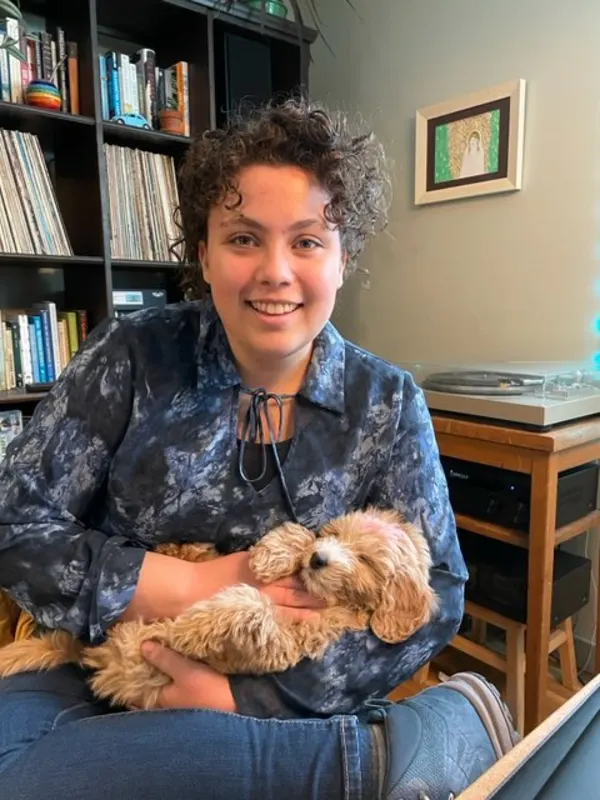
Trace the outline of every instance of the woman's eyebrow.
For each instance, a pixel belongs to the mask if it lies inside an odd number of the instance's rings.
[[[258,230],[263,231],[267,230],[267,226],[257,220],[242,214],[227,218],[221,222],[221,227],[231,227],[237,225],[243,225]],[[319,218],[308,218],[295,222],[289,226],[289,230],[297,230],[313,226],[317,226],[323,228],[325,227],[324,221]]]

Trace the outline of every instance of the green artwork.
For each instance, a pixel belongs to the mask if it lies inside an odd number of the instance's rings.
[[[435,132],[435,150],[434,179],[436,184],[451,181],[453,177],[450,165],[450,155],[448,145],[448,125],[443,124],[436,127]]]
[[[460,180],[496,172],[499,167],[500,127],[500,109],[496,109],[477,115],[469,116],[447,123],[435,126],[434,170],[434,182],[439,185],[451,181]]]
[[[490,112],[490,141],[487,153],[486,171],[490,173],[496,172],[499,167],[500,126],[500,111],[496,109]]]

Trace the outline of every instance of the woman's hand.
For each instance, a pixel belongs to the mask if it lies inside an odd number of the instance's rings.
[[[235,553],[204,562],[193,563],[158,553],[148,552],[145,556],[134,595],[119,621],[142,620],[149,623],[158,618],[173,618],[182,613],[195,603],[209,598],[222,589],[241,583],[245,583],[255,587],[268,596],[277,607],[290,618],[302,621],[315,615],[324,604],[307,593],[297,578],[289,577],[268,585],[259,582],[249,567],[250,552]]]
[[[146,642],[142,647],[142,654],[148,662],[172,679],[172,683],[163,688],[156,707],[165,709],[170,708],[200,708],[221,711],[235,712],[236,708],[227,677],[221,674],[204,664],[187,658],[172,650],[154,642]]]
[[[189,605],[212,596],[224,588],[242,583],[251,585],[270,598],[279,609],[290,618],[302,621],[316,615],[324,606],[323,602],[313,597],[306,591],[298,578],[291,576],[269,584],[264,584],[257,580],[249,567],[250,553],[245,551],[220,557],[214,560],[195,564],[197,578],[191,590],[193,596]]]

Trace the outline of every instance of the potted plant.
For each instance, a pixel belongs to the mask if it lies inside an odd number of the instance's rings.
[[[23,19],[22,14],[18,6],[10,0],[0,0],[0,16],[6,16],[16,19],[22,23]],[[8,55],[12,56],[23,62],[27,61],[25,55],[21,52],[18,41],[5,37],[4,41],[0,45],[0,49],[6,50]]]
[[[178,104],[172,99],[168,99],[165,107],[159,111],[159,126],[161,131],[181,135],[184,133],[184,122],[182,113],[179,109]]]
[[[258,10],[271,15],[283,18],[287,18],[288,11],[287,7],[282,0],[241,0],[242,3],[253,9]]]
[[[323,5],[326,2],[331,2],[331,0],[216,0],[217,7],[221,6],[227,8],[240,4],[258,10],[261,15],[261,22],[264,22],[268,14],[283,17],[287,16],[289,5],[300,34],[301,27],[304,23],[304,16],[302,8],[307,11],[316,29],[326,42],[320,25],[319,4]],[[353,0],[339,0],[343,2],[356,11]]]

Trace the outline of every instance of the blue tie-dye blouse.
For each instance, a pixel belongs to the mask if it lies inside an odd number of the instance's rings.
[[[260,490],[243,480],[238,470],[237,409],[240,383],[224,330],[210,300],[144,311],[100,324],[45,398],[22,435],[14,441],[0,469],[0,585],[43,626],[64,628],[87,641],[98,643],[131,600],[145,550],[162,541],[214,541],[224,553],[245,548],[291,515],[277,476]],[[382,696],[417,670],[451,640],[461,620],[466,573],[430,418],[421,392],[408,374],[344,340],[329,322],[318,337],[305,381],[296,402],[295,433],[282,467],[294,514],[302,524],[316,529],[327,520],[370,503],[400,509],[408,519],[420,522],[430,542],[434,564],[432,582],[442,601],[439,617],[400,646],[387,645],[365,632],[348,634],[329,650],[323,662],[305,661],[285,673],[262,677],[234,676],[230,682],[240,713],[264,717],[291,717],[356,712],[371,696]]]

